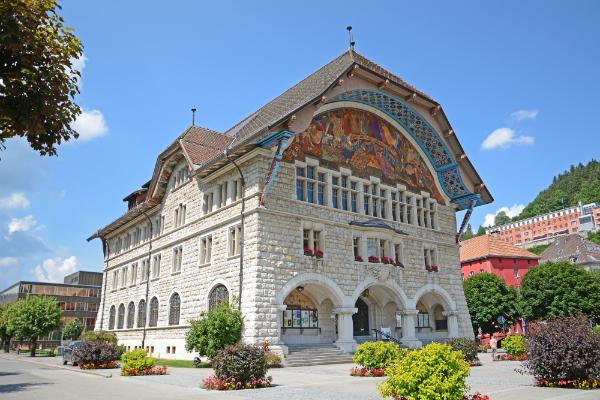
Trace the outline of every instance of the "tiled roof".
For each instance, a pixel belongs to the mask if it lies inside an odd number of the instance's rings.
[[[224,134],[205,128],[196,126],[192,126],[183,133],[180,138],[180,142],[191,161],[194,165],[199,165],[209,160],[217,154],[221,152],[231,143],[232,139]]]
[[[490,257],[504,257],[517,258],[538,259],[539,256],[526,250],[513,245],[500,239],[490,235],[481,236],[466,240],[460,242],[460,261],[462,262]]]
[[[576,264],[600,264],[600,246],[578,234],[571,234],[556,238],[554,242],[543,252],[541,257],[540,262],[553,261],[553,262],[562,261],[570,261]]]
[[[432,101],[430,97],[419,91],[398,77],[361,55],[353,51],[349,51],[342,54],[264,106],[228,130],[225,134],[234,137],[236,144],[244,141],[266,128],[279,122],[286,117],[310,102],[317,99],[347,71],[356,64],[414,92]]]

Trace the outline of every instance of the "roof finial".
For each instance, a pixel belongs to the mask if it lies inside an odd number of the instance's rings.
[[[191,107],[192,115],[192,126],[195,126],[195,113],[197,110],[194,106],[192,109]]]
[[[352,32],[352,26],[348,25],[346,29],[348,30],[349,42],[349,50],[352,51],[354,50],[355,43]]]

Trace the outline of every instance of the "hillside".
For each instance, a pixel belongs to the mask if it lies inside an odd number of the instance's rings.
[[[570,169],[559,175],[554,177],[551,185],[546,189],[540,192],[533,201],[528,204],[520,214],[512,220],[518,220],[576,205],[581,200],[583,203],[600,202],[600,162],[593,160],[587,164],[571,165]]]

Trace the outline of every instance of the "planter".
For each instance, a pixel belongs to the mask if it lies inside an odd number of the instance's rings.
[[[370,263],[379,263],[380,261],[379,257],[371,256],[370,256],[368,260],[369,260]]]
[[[395,260],[394,265],[397,267],[404,268],[404,266],[402,262],[398,260]]]
[[[320,250],[315,250],[313,253],[313,254],[315,257],[320,259],[323,258],[324,253]]]
[[[355,256],[354,259],[355,262],[363,262],[363,260],[361,256]]]
[[[305,248],[304,251],[304,255],[306,256],[310,256],[310,257],[314,256],[314,254],[313,250]]]

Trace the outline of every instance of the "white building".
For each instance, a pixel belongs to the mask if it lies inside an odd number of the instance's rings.
[[[143,345],[159,357],[185,358],[193,356],[184,350],[184,338],[191,319],[226,298],[235,303],[240,298],[244,321],[244,340],[255,344],[267,340],[273,347],[285,353],[289,344],[332,343],[345,351],[352,351],[358,343],[383,332],[412,347],[450,337],[474,337],[462,288],[455,211],[493,201],[463,150],[439,103],[355,52],[349,50],[222,134],[192,125],[158,156],[151,181],[127,197],[129,211],[90,237],[103,239],[105,255],[103,294],[96,329],[115,330],[121,343],[132,348]]]

